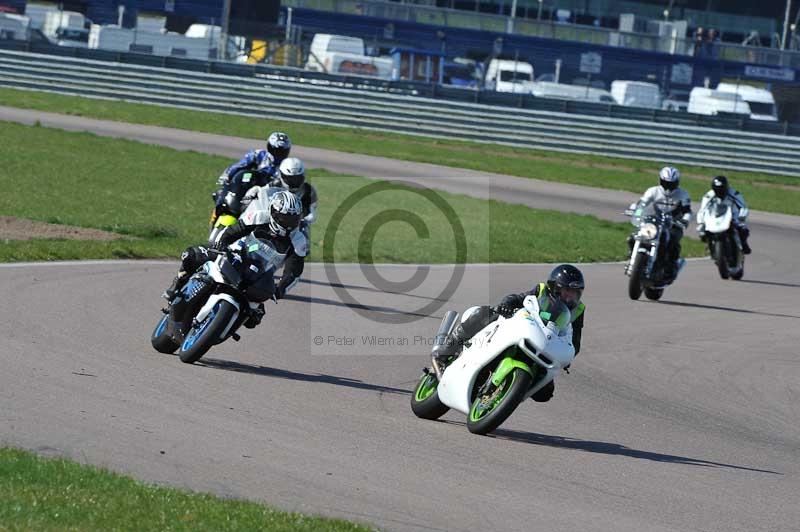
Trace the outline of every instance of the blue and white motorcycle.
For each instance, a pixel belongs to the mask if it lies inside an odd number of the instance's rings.
[[[258,239],[252,233],[230,245],[225,251],[216,252],[216,258],[206,262],[193,274],[182,288],[162,311],[164,315],[157,324],[151,336],[152,346],[161,353],[177,353],[184,363],[195,363],[212,347],[232,337],[237,342],[240,338],[237,331],[259,305],[249,302],[245,288],[252,279],[265,274],[270,275],[281,265],[285,257],[274,248],[270,242]]]

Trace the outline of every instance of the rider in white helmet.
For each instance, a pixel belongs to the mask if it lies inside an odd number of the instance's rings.
[[[301,223],[301,229],[308,237],[308,226],[316,221],[317,217],[318,198],[316,190],[306,179],[304,163],[298,158],[294,157],[289,157],[280,164],[277,177],[270,182],[269,186],[287,190],[294,194],[301,203],[303,217]]]
[[[672,206],[673,224],[670,230],[671,236],[668,250],[669,268],[667,275],[672,278],[676,277],[680,264],[680,241],[691,220],[691,200],[687,191],[679,187],[680,181],[680,171],[670,166],[664,166],[659,173],[659,185],[648,188],[639,200],[642,207],[657,202]],[[629,239],[629,244],[632,248],[632,240]]]

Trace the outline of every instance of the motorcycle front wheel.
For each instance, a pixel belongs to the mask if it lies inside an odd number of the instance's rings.
[[[468,429],[471,433],[483,435],[493,431],[505,421],[525,398],[525,394],[530,388],[532,379],[529,373],[522,369],[516,368],[497,386],[492,386],[490,390],[480,395],[473,401],[468,415],[467,424]]]
[[[645,266],[646,255],[642,253],[637,253],[637,256],[634,261],[629,279],[628,290],[630,299],[637,300],[640,298],[642,291],[642,278]]]
[[[182,363],[193,363],[200,359],[218,340],[236,312],[236,308],[229,301],[219,300],[203,321],[194,325],[186,334],[178,353]]]
[[[431,373],[423,374],[414,392],[411,397],[411,408],[413,413],[419,418],[433,420],[437,419],[447,412],[449,408],[441,402],[438,396],[438,380],[435,374]]]

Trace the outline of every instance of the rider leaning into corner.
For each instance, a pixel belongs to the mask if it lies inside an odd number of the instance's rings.
[[[219,177],[217,181],[219,188],[212,196],[219,207],[227,192],[233,188],[231,180],[241,170],[249,170],[254,173],[246,179],[252,179],[248,186],[264,186],[277,177],[281,163],[288,158],[291,150],[291,141],[288,135],[282,132],[272,132],[268,137],[266,144],[266,149],[257,149],[248,151],[242,159],[228,167]]]
[[[748,237],[750,233],[747,221],[749,210],[741,193],[729,186],[728,179],[724,176],[720,175],[713,178],[711,184],[711,189],[703,197],[701,201],[701,205],[697,215],[697,229],[702,241],[706,241],[705,228],[702,222],[704,212],[712,199],[716,197],[731,208],[732,218],[742,244],[742,252],[745,254],[751,254],[751,249],[747,242]]]
[[[573,330],[572,342],[577,356],[581,347],[582,331],[584,324],[585,306],[581,299],[585,285],[582,272],[575,266],[563,263],[553,269],[545,283],[540,283],[528,292],[511,294],[504,297],[496,307],[484,306],[472,307],[465,312],[461,322],[448,336],[442,344],[434,348],[433,356],[439,365],[444,365],[450,357],[459,355],[467,341],[500,316],[508,318],[523,306],[523,302],[526,296],[531,295],[537,297],[543,294],[555,296],[564,302],[570,310]],[[533,395],[532,399],[538,402],[548,402],[554,395],[554,381],[550,383]]]
[[[278,169],[277,174],[267,185],[270,189],[276,189],[289,191],[296,196],[302,207],[302,216],[300,227],[305,236],[309,236],[309,226],[317,220],[318,198],[316,188],[306,180],[304,163],[298,158],[288,157],[282,161]],[[251,200],[253,195],[258,193],[259,188],[249,189],[241,202],[246,206]]]
[[[283,272],[277,287],[273,280],[274,269],[263,272],[246,285],[245,292],[250,301],[258,304],[256,308],[251,308],[250,315],[245,323],[245,327],[252,328],[259,324],[264,315],[264,307],[263,302],[269,299],[279,300],[298,282],[304,268],[304,262],[309,250],[308,240],[299,229],[301,217],[301,206],[296,197],[288,191],[277,190],[269,194],[267,187],[259,187],[263,193],[258,195],[235,224],[227,228],[218,235],[211,249],[200,246],[188,247],[181,256],[181,265],[179,271],[172,284],[163,295],[170,301],[185,284],[193,273],[208,260],[212,260],[230,245],[251,233],[257,238],[271,243],[277,253],[284,257]],[[242,254],[248,250],[240,250]]]
[[[673,223],[670,229],[670,242],[667,252],[667,278],[674,279],[680,268],[680,241],[691,220],[691,200],[687,191],[679,187],[680,179],[680,173],[676,168],[667,166],[662,168],[659,173],[659,185],[648,188],[639,201],[639,205],[644,207],[653,203],[669,203],[673,205],[671,212],[673,219]],[[634,242],[632,234],[628,239],[629,250],[632,251]]]

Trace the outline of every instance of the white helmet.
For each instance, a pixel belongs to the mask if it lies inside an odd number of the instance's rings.
[[[303,162],[298,158],[294,157],[290,157],[283,160],[279,167],[279,179],[283,187],[289,190],[293,193],[299,193],[305,181],[305,170]]]
[[[302,207],[300,202],[294,194],[288,191],[279,191],[272,196],[269,203],[270,211],[270,219],[269,226],[271,231],[275,234],[281,236],[285,236],[298,227],[301,219]]]
[[[666,191],[671,191],[677,189],[680,181],[680,172],[675,167],[667,166],[661,169],[659,173],[660,185]]]

